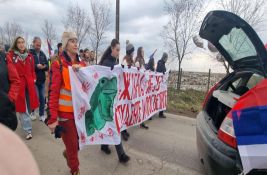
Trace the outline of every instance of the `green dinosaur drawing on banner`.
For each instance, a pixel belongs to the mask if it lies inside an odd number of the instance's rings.
[[[110,79],[104,77],[100,79],[98,84],[95,89],[91,97],[90,102],[91,109],[86,112],[85,117],[85,124],[86,128],[87,136],[90,136],[94,134],[95,130],[101,130],[105,125],[107,121],[113,121],[113,109],[114,99],[117,93],[117,79],[118,78],[114,77]]]

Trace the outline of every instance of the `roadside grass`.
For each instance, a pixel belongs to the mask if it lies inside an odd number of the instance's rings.
[[[179,91],[173,88],[168,88],[167,110],[167,112],[175,114],[181,114],[190,117],[195,117],[197,113],[201,110],[203,101],[205,97],[205,92],[203,92],[191,89],[185,90],[181,90]]]

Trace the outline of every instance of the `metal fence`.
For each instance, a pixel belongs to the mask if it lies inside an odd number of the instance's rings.
[[[207,70],[207,72],[196,72],[182,71],[181,82],[181,89],[183,90],[192,89],[200,91],[208,91],[208,89],[214,85],[223,78],[226,74],[220,73],[212,73],[212,70]],[[169,74],[168,87],[176,88],[177,86],[178,71],[171,71]]]

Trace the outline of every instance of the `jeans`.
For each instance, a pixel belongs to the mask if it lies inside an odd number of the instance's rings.
[[[30,107],[29,96],[27,90],[26,90],[25,94],[26,100],[25,98],[26,102],[26,111],[25,113],[17,112],[17,115],[20,121],[22,128],[27,134],[31,134],[32,132],[32,125],[30,115],[31,110]]]
[[[44,116],[44,112],[45,100],[45,83],[41,83],[43,84],[37,84],[35,85],[37,93],[39,100],[40,105],[39,108],[39,116]]]
[[[21,123],[21,125],[23,129],[27,134],[31,134],[32,132],[32,128],[31,119],[28,112],[24,113],[17,113],[19,119]]]

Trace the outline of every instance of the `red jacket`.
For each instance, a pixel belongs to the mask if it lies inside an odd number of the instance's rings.
[[[19,93],[20,85],[20,79],[19,77],[16,69],[15,66],[10,58],[7,58],[7,65],[8,73],[8,77],[10,84],[8,95],[9,98],[11,102],[15,104],[16,101]]]
[[[33,110],[39,107],[39,102],[35,87],[35,85],[34,81],[36,80],[34,63],[34,59],[32,55],[30,53],[24,61],[20,60],[18,56],[12,51],[10,51],[7,55],[7,60],[12,61],[16,69],[20,79],[20,87],[17,99],[15,103],[16,108],[16,112],[26,112],[26,100],[25,102],[26,97],[25,95],[26,89],[29,94],[30,109]]]
[[[74,119],[74,114],[71,112],[62,112],[58,111],[59,105],[59,100],[60,90],[63,82],[62,73],[62,66],[66,67],[71,66],[73,64],[70,57],[68,56],[66,52],[63,52],[61,56],[60,54],[61,63],[57,62],[59,61],[55,61],[51,64],[50,75],[49,93],[48,110],[48,119],[47,123],[48,125],[53,123],[56,122],[58,117],[65,119]],[[75,64],[79,64],[78,58],[78,54],[77,57],[77,59],[75,63]]]

